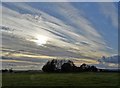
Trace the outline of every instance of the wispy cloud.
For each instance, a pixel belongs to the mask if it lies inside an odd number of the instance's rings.
[[[118,9],[119,8],[115,7],[115,3],[99,3],[99,4],[101,8],[99,9],[101,9],[101,13],[106,16],[106,18],[110,19],[111,22],[113,26],[116,26],[114,27],[118,28]]]
[[[1,26],[3,43],[2,42],[4,54],[3,56],[5,56],[7,52],[8,57],[24,58],[24,59],[29,57],[34,62],[33,60],[36,59],[40,58],[40,60],[46,60],[54,58],[71,58],[75,60],[79,60],[83,62],[90,63],[98,63],[97,60],[99,58],[103,55],[104,55],[108,56],[112,54],[108,51],[107,50],[109,46],[107,45],[105,41],[108,41],[103,38],[103,37],[99,32],[95,26],[97,26],[86,17],[84,10],[76,8],[70,3],[53,3],[56,8],[54,11],[62,17],[65,19],[62,19],[59,17],[54,16],[46,12],[31,6],[28,5],[30,4],[25,3],[3,3],[3,15],[2,19],[3,23]],[[37,45],[36,41],[40,35],[44,35],[48,38],[43,46]],[[112,18],[114,14],[106,13],[102,12],[106,15],[110,16],[114,26],[116,26],[116,20]],[[12,7],[7,6],[7,5],[11,4]],[[15,52],[11,52],[10,50],[16,51]],[[20,50],[23,53],[19,53]],[[12,8],[13,7],[16,7],[16,9]],[[6,49],[11,49],[9,50],[5,50]],[[5,30],[8,29],[10,30]],[[25,53],[28,52],[27,54]],[[8,63],[10,62],[9,60]]]

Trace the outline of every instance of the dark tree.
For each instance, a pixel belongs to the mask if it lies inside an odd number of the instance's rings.
[[[88,71],[89,69],[89,65],[88,65],[84,63],[80,66],[81,71]]]
[[[80,70],[83,71],[95,71],[95,72],[99,70],[94,66],[91,66],[86,64],[82,64],[80,67]]]
[[[70,63],[64,63],[61,68],[61,71],[64,72],[71,72],[72,71],[72,67]]]
[[[99,70],[94,66],[92,66],[90,67],[91,71],[96,72]]]
[[[73,72],[75,69],[74,70],[75,66],[73,62],[69,60],[68,62],[63,64],[61,67],[61,71],[64,72]]]
[[[8,72],[8,70],[7,69],[3,69],[2,72]]]
[[[83,64],[79,67],[75,66],[73,62],[74,61],[68,60],[58,60],[52,59],[54,60],[49,61],[43,66],[42,70],[45,72],[79,72],[90,71],[94,71],[95,72],[99,70],[94,66],[91,66],[84,63],[85,64]]]
[[[42,70],[45,72],[54,72],[56,68],[55,64],[55,60],[54,59],[52,61],[48,61],[43,67]]]
[[[12,70],[14,69],[10,68],[9,71],[11,73],[14,71]]]

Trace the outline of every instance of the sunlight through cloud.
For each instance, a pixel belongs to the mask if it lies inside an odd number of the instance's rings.
[[[34,41],[36,44],[41,46],[47,43],[48,39],[49,38],[43,35],[38,35],[40,36],[37,36],[35,41]]]

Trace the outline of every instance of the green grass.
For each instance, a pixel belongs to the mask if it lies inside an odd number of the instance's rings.
[[[118,86],[119,82],[119,73],[96,73],[88,72],[85,72],[81,73],[32,73],[34,74],[30,73],[6,73],[2,74],[2,82],[3,87],[6,86]],[[99,87],[94,87],[97,88]]]

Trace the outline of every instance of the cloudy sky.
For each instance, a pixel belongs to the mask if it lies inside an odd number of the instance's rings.
[[[118,11],[117,3],[107,2],[100,2],[96,3],[92,2],[91,3],[87,2],[76,2],[78,3],[72,2],[37,2],[13,2],[5,2],[3,3],[2,4],[2,24],[0,25],[0,29],[2,32],[2,55],[0,56],[3,56],[2,60],[3,68],[24,69],[41,69],[41,68],[46,62],[47,61],[53,59],[69,59],[74,61],[77,66],[78,66],[82,63],[93,64],[97,66],[101,66],[99,59],[103,56],[109,57],[117,54],[118,46],[118,16],[117,9]],[[117,67],[117,63],[110,63],[108,64],[103,64],[112,68]]]

